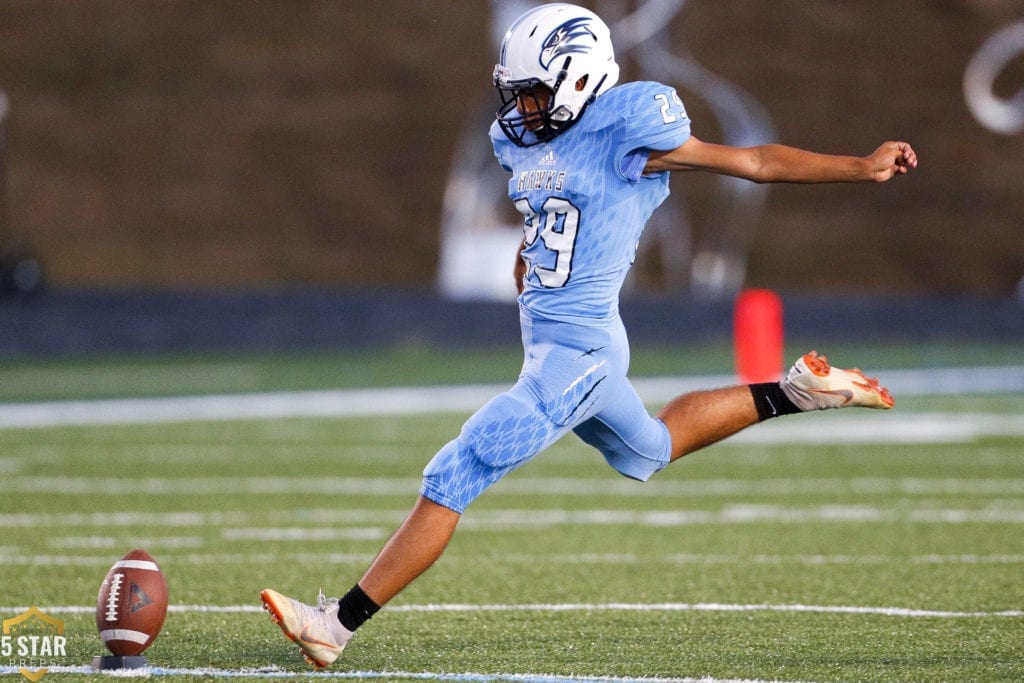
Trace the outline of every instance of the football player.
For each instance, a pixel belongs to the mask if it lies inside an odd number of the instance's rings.
[[[629,347],[618,308],[619,294],[647,220],[668,194],[669,172],[704,171],[766,183],[883,182],[911,171],[919,161],[908,143],[889,140],[865,157],[827,155],[776,144],[737,149],[694,138],[685,106],[674,88],[658,82],[617,83],[619,74],[608,27],[596,14],[577,6],[558,3],[532,8],[512,24],[503,40],[492,78],[502,103],[489,133],[498,162],[509,173],[508,196],[523,217],[524,239],[515,260],[525,361],[518,383],[483,406],[426,466],[420,495],[411,512],[353,588],[339,601],[321,599],[313,607],[266,588],[260,595],[266,609],[312,664],[322,668],[336,661],[355,630],[441,556],[467,506],[488,487],[571,431],[601,452],[609,465],[626,477],[644,481],[675,460],[763,420],[791,413],[855,406],[888,410],[894,403],[887,390],[858,371],[836,369],[813,351],[801,357],[781,381],[682,394],[651,417],[628,379]]]

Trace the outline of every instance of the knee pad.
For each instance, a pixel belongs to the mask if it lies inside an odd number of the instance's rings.
[[[479,459],[470,447],[465,444],[460,437],[448,443],[432,458],[423,471],[423,481],[420,492],[425,497],[434,502],[461,514],[473,500],[515,467],[515,464],[501,467],[488,464]]]
[[[531,400],[506,392],[494,398],[465,423],[458,439],[463,449],[485,466],[495,468],[508,468],[518,466],[536,455],[558,436],[558,428]]]

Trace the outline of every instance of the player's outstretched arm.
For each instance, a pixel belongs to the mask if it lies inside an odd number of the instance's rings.
[[[784,145],[770,144],[741,148],[704,142],[692,137],[676,149],[667,152],[651,151],[644,173],[701,170],[743,178],[760,183],[774,183],[883,182],[897,175],[904,174],[918,165],[917,155],[908,143],[897,141],[885,142],[870,155],[865,157],[823,154]]]

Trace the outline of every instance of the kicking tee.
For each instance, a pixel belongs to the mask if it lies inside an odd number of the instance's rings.
[[[496,157],[503,168],[511,173],[507,193],[524,219],[524,249],[522,254],[527,266],[520,306],[532,317],[593,325],[617,316],[619,291],[634,259],[643,228],[653,212],[669,194],[668,173],[642,175],[650,150],[668,151],[679,146],[690,137],[690,120],[674,88],[655,82],[632,82],[609,89],[588,106],[577,123],[547,142],[523,149],[508,139],[495,121],[489,132]]]

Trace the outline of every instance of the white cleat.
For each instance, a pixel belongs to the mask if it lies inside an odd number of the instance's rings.
[[[322,592],[318,593],[318,607],[313,607],[283,595],[271,589],[264,589],[260,595],[264,607],[271,615],[272,619],[289,639],[298,644],[302,655],[313,667],[322,668],[330,666],[342,653],[353,633],[344,627],[337,618],[338,610],[337,601],[325,598]]]
[[[804,411],[857,406],[878,409],[892,409],[895,401],[886,388],[881,387],[877,379],[867,377],[858,369],[843,370],[830,366],[825,355],[819,356],[816,351],[812,351],[799,358],[781,383],[781,388],[794,404]]]

